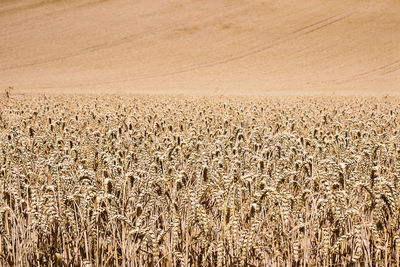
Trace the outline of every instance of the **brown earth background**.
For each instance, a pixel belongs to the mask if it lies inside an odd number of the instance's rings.
[[[0,88],[14,86],[16,92],[65,93],[154,93],[241,94],[400,94],[400,1],[380,0],[326,0],[236,1],[216,0],[116,0],[102,1],[76,0],[54,1],[32,0],[28,1],[0,0]]]

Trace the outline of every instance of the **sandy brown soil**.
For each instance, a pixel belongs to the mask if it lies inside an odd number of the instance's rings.
[[[110,1],[82,0],[30,0],[23,1],[1,0],[0,5],[0,87],[13,86],[19,91],[32,92],[168,92],[234,94],[257,94],[306,93],[337,94],[361,93],[400,94],[400,2],[392,0],[309,0],[305,1],[291,0],[274,1],[214,0],[114,0]]]

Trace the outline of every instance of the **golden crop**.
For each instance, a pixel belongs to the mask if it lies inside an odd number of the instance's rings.
[[[248,97],[92,96],[16,96],[2,102],[0,116],[0,266],[338,266],[358,265],[367,266],[399,266],[400,250],[400,120],[400,100],[387,98],[303,97],[252,98]]]

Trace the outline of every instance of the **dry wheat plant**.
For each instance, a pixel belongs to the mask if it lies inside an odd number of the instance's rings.
[[[0,118],[0,266],[399,266],[400,254],[400,99],[393,98],[299,97],[268,97],[110,96],[75,96],[15,95],[2,101]]]

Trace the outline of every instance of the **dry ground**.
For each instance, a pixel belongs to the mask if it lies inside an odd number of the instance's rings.
[[[128,92],[226,94],[333,94],[398,94],[400,81],[400,5],[398,0],[309,0],[305,1],[291,0],[274,1],[184,0],[115,0],[111,1],[89,0],[58,1],[54,0],[1,0],[0,5],[0,87],[15,86],[19,91],[32,92]]]

